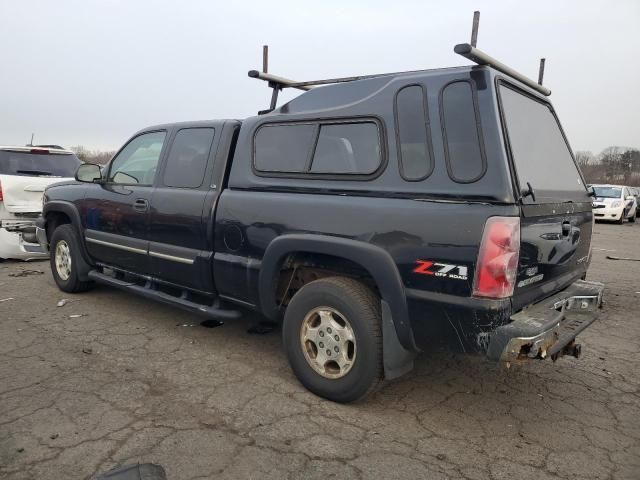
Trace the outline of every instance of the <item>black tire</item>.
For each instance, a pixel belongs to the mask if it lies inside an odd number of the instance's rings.
[[[359,281],[344,277],[328,277],[311,282],[302,287],[294,296],[289,304],[285,313],[283,328],[283,342],[290,365],[299,381],[309,390],[317,395],[336,402],[345,403],[361,399],[372,393],[381,384],[383,377],[381,315],[380,298],[370,289]],[[328,307],[335,310],[349,322],[355,338],[354,347],[355,354],[349,370],[341,378],[327,378],[316,371],[305,358],[301,336],[303,325],[308,314],[319,307]]]
[[[70,293],[76,293],[88,290],[94,284],[90,281],[84,281],[80,279],[80,272],[85,272],[90,269],[82,257],[80,249],[80,243],[75,230],[70,224],[63,224],[56,228],[52,235],[50,246],[50,263],[53,277],[57,285],[62,291]],[[70,270],[67,278],[63,278],[56,265],[56,253],[58,246],[64,242],[68,248],[70,259]]]
[[[634,212],[633,216],[628,218],[629,222],[634,223],[635,223],[637,215],[637,207],[636,210]]]
[[[622,225],[624,222],[624,211],[623,211],[620,218],[617,222],[618,224]]]

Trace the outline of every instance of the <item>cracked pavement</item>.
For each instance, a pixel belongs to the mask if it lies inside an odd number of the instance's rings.
[[[387,384],[365,402],[342,406],[315,397],[300,386],[285,361],[279,329],[268,335],[248,335],[246,320],[211,329],[199,327],[199,317],[109,288],[98,287],[89,293],[70,295],[57,291],[46,262],[0,262],[0,479],[83,479],[125,463],[151,462],[163,465],[170,480],[245,478],[429,478],[502,479],[511,478],[640,479],[640,262],[606,260],[606,254],[640,258],[640,225],[597,225],[594,236],[594,255],[588,278],[607,283],[605,309],[599,320],[578,338],[583,345],[583,358],[531,363],[506,370],[477,357],[434,351],[419,356],[412,374]],[[21,277],[9,276],[28,268],[45,272]],[[62,297],[69,300],[62,308],[55,305]]]

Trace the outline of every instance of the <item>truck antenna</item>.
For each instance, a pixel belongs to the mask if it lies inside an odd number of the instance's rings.
[[[30,142],[28,146],[33,146],[34,134],[35,133],[32,133]]]

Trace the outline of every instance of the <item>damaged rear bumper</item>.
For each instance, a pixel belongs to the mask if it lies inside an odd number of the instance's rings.
[[[0,258],[25,260],[41,258],[47,258],[48,252],[38,243],[35,224],[34,220],[2,220],[0,223]]]
[[[511,316],[511,322],[498,328],[491,333],[487,356],[494,361],[512,362],[529,359],[542,359],[550,357],[554,360],[563,355],[568,354],[578,357],[580,353],[580,345],[575,344],[575,338],[597,319],[601,307],[604,287],[602,283],[579,280],[565,289],[539,303],[531,306]]]

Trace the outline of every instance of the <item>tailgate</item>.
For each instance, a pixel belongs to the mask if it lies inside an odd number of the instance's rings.
[[[516,307],[528,304],[533,300],[543,298],[563,288],[583,274],[588,265],[592,232],[592,211],[590,203],[575,204],[522,205],[520,256],[516,284],[514,292],[514,303]]]
[[[42,198],[44,190],[47,186],[61,181],[70,180],[66,178],[8,175],[0,175],[0,185],[2,189],[4,207],[10,213],[17,213],[40,212],[42,208]]]

